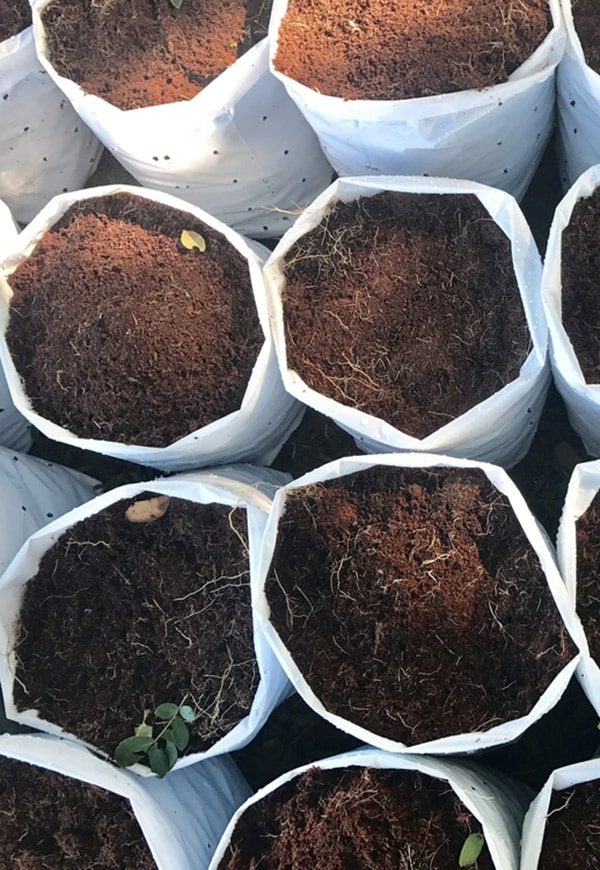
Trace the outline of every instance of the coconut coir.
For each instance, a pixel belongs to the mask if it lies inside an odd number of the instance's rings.
[[[16,35],[31,24],[31,8],[28,0],[0,0],[0,42],[12,36]]]
[[[176,10],[168,0],[51,0],[41,16],[47,31],[49,57],[59,74],[75,81],[87,92],[102,97],[117,107],[125,110],[191,99],[253,45],[266,35],[272,0],[184,0],[182,7]]]
[[[7,870],[90,870],[153,870],[156,866],[139,826],[127,801],[100,788],[18,761],[2,758],[0,762],[0,810],[2,817],[0,828],[0,865]]]
[[[596,0],[572,0],[572,10],[575,28],[581,42],[586,61],[596,72],[600,72],[600,9]]]
[[[547,816],[541,855],[538,866],[539,870],[600,870],[600,784],[595,781],[578,785],[572,788],[553,792]]]
[[[172,499],[165,516],[151,523],[132,523],[124,516],[129,502],[121,501],[69,529],[43,557],[36,575],[27,584],[18,627],[15,699],[19,709],[37,708],[41,716],[111,755],[119,742],[132,734],[145,709],[154,710],[160,703],[181,703],[186,695],[203,713],[195,722],[191,750],[207,749],[248,714],[259,678],[254,650],[244,511]]]
[[[80,436],[162,447],[239,408],[263,340],[256,310],[247,262],[224,237],[184,212],[125,193],[78,202],[42,237],[31,254],[8,279],[13,293],[6,341],[36,412]],[[183,229],[197,231],[206,239],[207,251],[186,250],[179,241]]]
[[[600,236],[600,188],[589,197],[580,200],[575,204],[570,221],[562,232],[562,320],[587,383],[600,384],[600,298],[598,292],[598,275],[600,267],[600,253],[597,240]]]
[[[464,732],[482,731],[527,714],[550,683],[576,651],[561,621],[537,557],[506,498],[477,470],[443,470],[387,469],[381,467],[293,491],[288,496],[266,589],[272,622],[306,680],[326,709],[386,738],[412,744]]]
[[[394,100],[448,93],[474,88],[478,89],[502,83],[534,52],[549,32],[551,21],[547,0],[475,0],[447,0],[437,3],[425,0],[290,0],[280,31],[275,64],[278,70],[318,92],[348,99]]]
[[[599,595],[600,585],[600,495],[597,494],[586,511],[579,519],[576,524],[577,611],[583,624],[593,658],[600,662],[600,599]]]
[[[417,868],[444,870],[458,866],[458,858],[465,840],[470,833],[481,832],[481,825],[453,793],[447,783],[414,772],[349,768],[340,770],[311,769],[248,808],[238,822],[226,853],[219,865],[219,870],[295,870],[312,867],[330,870],[410,870]],[[491,870],[493,866],[486,848],[476,863],[479,870]]]
[[[388,192],[348,203],[337,203],[316,228],[299,239],[286,256],[284,308],[288,363],[312,389],[337,401],[376,416],[415,437],[424,437],[516,379],[531,344],[514,271],[509,240],[474,195],[420,195]]]

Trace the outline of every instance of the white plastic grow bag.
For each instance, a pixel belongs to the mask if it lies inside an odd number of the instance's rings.
[[[560,136],[560,147],[563,165],[562,169],[568,186],[574,183],[581,174],[591,166],[600,163],[600,140],[598,133],[600,122],[600,75],[591,68],[586,62],[582,46],[574,24],[571,0],[561,0],[567,36],[565,53],[557,72],[558,127]]]
[[[81,187],[92,173],[102,150],[101,144],[85,125],[42,67],[36,55],[32,28],[28,28],[20,33],[0,43],[0,195],[9,205],[16,219],[22,223],[28,222],[51,197],[65,189],[75,189]]]
[[[274,0],[269,34],[271,70],[282,82],[317,134],[327,157],[341,176],[376,175],[428,175],[471,179],[506,190],[518,198],[523,195],[535,171],[552,130],[554,117],[554,72],[564,52],[565,35],[559,0],[550,0],[553,29],[532,56],[515,71],[506,83],[480,90],[469,90],[444,95],[392,101],[348,100],[319,93],[277,71],[275,64],[279,28],[288,6],[288,0]]]
[[[492,465],[438,455],[412,453],[406,454],[349,457],[331,462],[279,489],[274,499],[264,535],[258,573],[253,579],[256,611],[259,622],[282,666],[296,690],[313,710],[339,729],[372,746],[390,752],[450,754],[472,752],[511,742],[555,706],[564,692],[579,662],[580,654],[576,655],[553,680],[526,716],[493,727],[486,731],[455,734],[410,746],[377,734],[353,722],[327,710],[310,686],[270,620],[270,607],[264,590],[276,544],[279,521],[284,513],[287,493],[297,488],[335,479],[378,466],[418,469],[440,467],[481,470],[495,487],[508,499],[527,538],[537,555],[559,614],[568,632],[579,649],[586,652],[587,646],[582,627],[571,605],[555,561],[555,555],[545,533],[532,515],[522,495],[504,470]]]
[[[164,470],[179,470],[249,460],[269,464],[299,421],[303,410],[285,390],[279,372],[270,334],[262,273],[263,258],[269,252],[258,244],[249,242],[218,220],[197,208],[167,194],[124,185],[112,185],[55,197],[21,233],[11,253],[0,265],[0,328],[3,337],[0,343],[0,359],[15,406],[28,420],[48,437],[56,441]],[[118,443],[100,439],[81,438],[38,414],[33,408],[11,358],[4,338],[9,318],[9,307],[12,291],[9,285],[10,275],[32,251],[38,241],[72,204],[94,197],[110,195],[123,192],[184,211],[221,233],[242,256],[247,260],[259,318],[265,337],[265,341],[251,375],[240,409],[219,419],[163,448]]]
[[[576,523],[586,512],[600,489],[600,461],[577,464],[571,477],[564,504],[557,537],[557,551],[559,567],[574,609],[577,604],[577,550]],[[596,712],[600,715],[600,666],[585,647],[576,671],[579,680],[585,693]]]
[[[216,472],[203,472],[118,487],[73,510],[31,536],[21,549],[0,579],[0,680],[7,719],[73,740],[82,745],[86,744],[56,724],[42,719],[33,708],[19,713],[13,701],[15,666],[15,635],[26,582],[35,575],[42,556],[67,529],[120,500],[132,498],[146,491],[184,499],[203,504],[217,503],[247,509],[251,573],[256,573],[261,540],[270,505],[273,487],[286,478],[278,473],[246,466],[241,468],[224,468]],[[176,762],[176,770],[206,758],[237,750],[247,744],[260,729],[272,711],[290,692],[289,684],[259,625],[255,621],[254,630],[255,649],[260,678],[249,714],[207,751],[187,754]],[[142,765],[135,765],[130,769],[145,776],[150,775],[149,769]]]
[[[325,770],[368,767],[380,769],[412,771],[446,781],[455,794],[482,825],[486,844],[497,870],[517,870],[518,864],[520,833],[524,810],[524,796],[521,790],[491,771],[466,762],[459,763],[383,752],[367,748],[346,753],[299,767],[279,777],[252,796],[237,810],[226,829],[211,862],[209,870],[216,870],[225,854],[239,820],[248,808],[279,788],[312,768]]]
[[[527,453],[541,414],[550,380],[547,358],[547,328],[539,296],[541,261],[530,230],[515,200],[504,192],[488,188],[473,182],[442,179],[386,177],[380,178],[338,179],[315,200],[279,243],[265,264],[264,273],[275,346],[284,383],[289,393],[332,419],[354,437],[359,448],[370,452],[423,450],[473,458],[506,466],[514,465]],[[284,262],[287,254],[299,238],[317,226],[336,201],[349,202],[364,196],[372,196],[382,191],[396,191],[430,194],[474,194],[510,240],[514,269],[533,345],[518,377],[499,391],[424,438],[419,439],[402,432],[382,419],[341,403],[313,390],[288,366],[282,298],[285,288]]]
[[[542,849],[547,817],[553,790],[561,791],[600,778],[600,759],[590,760],[559,768],[552,773],[540,792],[531,804],[526,814],[523,827],[521,859],[520,870],[537,870]]]
[[[74,470],[0,447],[0,575],[5,568],[29,536],[51,521],[94,497],[94,480]]]
[[[268,42],[263,39],[191,100],[125,111],[94,95],[86,94],[78,84],[58,74],[48,58],[46,36],[41,17],[48,0],[33,0],[33,25],[38,55],[48,74],[70,101],[77,112],[125,168],[144,186],[176,194],[213,214],[238,231],[257,238],[278,237],[285,231],[301,208],[330,182],[332,171],[320,148],[317,138],[280,83],[268,70]]]
[[[15,450],[26,451],[31,447],[31,437],[27,420],[15,409],[3,371],[0,368],[0,444]],[[17,228],[8,207],[0,199],[0,259],[4,257],[15,243],[17,236]]]
[[[0,756],[27,763],[107,790],[128,800],[159,870],[198,870],[206,868],[222,833],[233,812],[251,791],[234,763],[227,757],[207,761],[190,769],[170,773],[164,780],[142,779],[101,760],[85,749],[63,740],[43,735],[21,735],[17,736],[0,736]]]
[[[562,231],[569,224],[574,207],[578,200],[591,196],[600,183],[600,166],[595,166],[586,171],[569,190],[556,208],[549,236],[542,278],[542,301],[548,325],[550,342],[550,361],[556,384],[565,402],[570,422],[582,439],[588,454],[600,457],[600,384],[587,384],[571,342],[562,322]]]

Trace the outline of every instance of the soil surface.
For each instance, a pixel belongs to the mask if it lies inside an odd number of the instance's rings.
[[[168,0],[52,0],[42,14],[48,37],[48,56],[59,74],[76,81],[86,92],[102,97],[119,108],[126,110],[190,99],[266,35],[272,0],[184,0],[181,9],[175,9]]]
[[[266,589],[274,626],[324,708],[382,736],[410,745],[461,732],[483,731],[528,713],[552,680],[576,652],[561,621],[538,560],[508,502],[479,471],[390,469],[382,467],[298,490],[288,499]]]
[[[600,188],[589,197],[578,201],[575,206],[569,224],[562,232],[562,319],[587,383],[600,384],[600,297],[598,293],[598,272],[600,268],[600,253],[597,242],[600,235]]]
[[[517,377],[530,349],[530,337],[512,264],[510,242],[477,199],[469,195],[421,195],[387,192],[346,204],[338,203],[316,228],[301,238],[290,250],[285,261],[286,287],[283,301],[289,366],[313,389],[337,401],[380,418],[415,437],[424,437],[490,396]]]
[[[8,346],[36,412],[80,436],[162,447],[238,409],[264,339],[257,316],[247,262],[223,236],[182,211],[126,194],[118,194],[78,202],[47,232],[8,280],[14,292],[7,335]],[[206,239],[207,251],[186,250],[179,241],[183,229],[199,232]]]
[[[595,497],[585,513],[579,519],[576,524],[577,611],[583,624],[593,658],[600,662],[600,600],[599,596],[600,582],[600,493]]]
[[[392,100],[448,93],[474,88],[479,89],[505,82],[509,77],[541,44],[551,28],[551,18],[547,0],[479,0],[474,4],[465,0],[446,0],[438,4],[426,0],[291,0],[280,29],[275,63],[278,70],[319,92],[348,99]]]
[[[31,24],[31,11],[29,0],[0,0],[0,42],[12,36],[16,35]]]
[[[127,800],[104,790],[25,763],[3,758],[0,762],[0,810],[2,817],[0,828],[0,865],[7,870],[133,870],[153,870],[156,865]]]
[[[28,583],[21,611],[17,648],[18,663],[14,697],[19,709],[37,708],[41,716],[112,755],[118,742],[132,735],[146,708],[153,710],[161,703],[181,703],[185,696],[200,709],[190,750],[206,750],[244,718],[251,706],[259,676],[254,651],[246,542],[246,512],[218,505],[202,505],[172,498],[165,516],[151,523],[131,523],[124,515],[129,502],[119,502],[68,530],[42,558],[37,575]]]
[[[600,72],[600,9],[596,0],[572,0],[572,9],[575,28],[581,42],[586,61],[596,72]]]
[[[236,826],[229,849],[219,865],[219,870],[286,870],[312,867],[330,870],[410,870],[417,868],[440,870],[457,867],[462,846],[470,833],[481,832],[481,825],[453,793],[447,783],[413,772],[348,768],[344,770],[310,770],[249,808]],[[491,870],[494,866],[485,848],[476,866],[481,870]]]
[[[538,870],[600,870],[600,783],[595,781],[578,785],[572,788],[553,792],[550,804]]]

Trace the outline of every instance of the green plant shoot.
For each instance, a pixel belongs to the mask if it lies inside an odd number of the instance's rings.
[[[180,242],[186,250],[191,250],[195,248],[201,253],[206,252],[206,241],[202,235],[194,231],[188,230],[183,230],[180,236]]]
[[[477,861],[483,849],[485,841],[482,833],[473,833],[466,838],[460,853],[458,864],[460,868],[465,868],[472,867]]]
[[[137,763],[146,763],[157,776],[162,778],[169,772],[188,747],[190,738],[189,727],[197,718],[197,713],[194,708],[186,704],[187,695],[180,704],[166,703],[160,704],[154,712],[155,723],[151,726],[147,721],[152,710],[145,710],[142,721],[134,730],[134,734],[120,742],[115,750],[114,759],[120,767],[128,767]]]

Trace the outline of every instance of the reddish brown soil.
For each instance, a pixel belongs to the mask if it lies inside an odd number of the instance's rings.
[[[0,42],[20,32],[31,24],[31,12],[29,0],[0,0]]]
[[[53,0],[44,11],[43,20],[48,32],[48,49],[50,60],[60,74],[79,83],[85,91],[102,97],[121,109],[131,109],[191,99],[254,44],[266,35],[272,0],[184,0],[181,9],[176,9],[166,0],[102,0],[92,3],[88,0]]]
[[[411,870],[416,867],[431,870],[447,870],[458,866],[458,856],[469,833],[481,832],[481,825],[452,792],[447,783],[412,772],[349,768],[344,770],[311,770],[280,788],[248,809],[237,823],[228,851],[219,864],[219,870],[294,870],[311,867],[338,870]],[[482,870],[494,867],[485,847],[476,867]]]
[[[162,447],[239,408],[263,340],[254,301],[247,263],[220,234],[181,211],[125,194],[87,200],[71,207],[9,279],[14,293],[6,341],[36,411],[80,436]],[[199,231],[207,241],[206,253],[184,249],[179,240],[183,229]]]
[[[0,810],[2,817],[0,828],[0,865],[7,870],[131,870],[151,870],[156,866],[139,826],[127,801],[102,789],[20,762],[2,758],[0,762]]]
[[[479,89],[504,82],[541,44],[552,26],[547,0],[476,0],[446,0],[437,4],[427,0],[304,0],[291,0],[280,30],[276,66],[280,71],[321,93],[351,99],[391,100],[447,93],[474,88]]]
[[[552,680],[575,653],[549,591],[537,557],[507,501],[479,471],[387,469],[382,467],[302,489],[289,496],[266,589],[273,623],[307,681],[326,709],[387,738],[412,744],[463,732],[481,731],[527,714]]]
[[[597,241],[600,235],[600,190],[596,190],[590,197],[577,201],[569,224],[562,232],[562,319],[587,383],[600,383],[600,296],[598,292],[598,277],[600,266],[600,252]]]
[[[538,870],[600,870],[600,784],[596,781],[579,785],[574,788],[553,792],[547,820]]]
[[[146,708],[154,710],[159,703],[180,703],[187,694],[204,713],[196,722],[192,749],[206,749],[232,729],[249,711],[259,677],[254,653],[247,552],[244,544],[246,513],[218,505],[204,506],[173,498],[166,514],[154,523],[133,524],[125,518],[126,502],[122,501],[71,528],[43,557],[36,576],[28,583],[20,616],[15,700],[20,709],[37,708],[41,716],[112,755],[119,741],[131,735]]]
[[[596,496],[583,516],[579,519],[576,525],[577,555],[577,610],[585,629],[592,656],[600,662],[600,570],[600,494]]]
[[[514,273],[509,240],[475,197],[384,193],[350,203],[336,205],[316,229],[302,237],[289,252],[285,267],[287,282],[284,299],[288,363],[310,387],[326,396],[380,418],[411,435],[422,438],[516,379],[530,348],[530,338]]]
[[[572,0],[572,7],[575,29],[580,39],[587,63],[597,72],[600,72],[600,11],[597,0]]]

